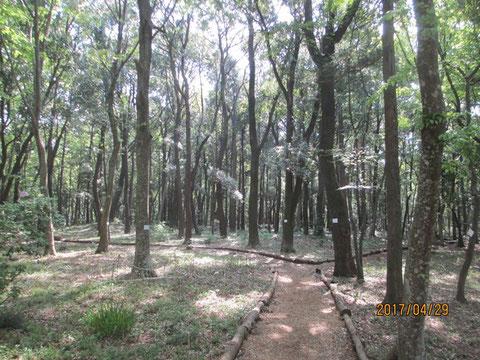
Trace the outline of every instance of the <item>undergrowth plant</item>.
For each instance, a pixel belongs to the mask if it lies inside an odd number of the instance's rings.
[[[133,309],[123,304],[113,303],[108,304],[102,304],[97,310],[93,309],[89,309],[85,317],[85,322],[90,331],[102,338],[115,337],[121,337],[131,332],[135,323],[135,313]]]
[[[16,312],[15,312],[11,309],[4,309],[0,311],[0,329],[19,329],[23,328],[25,321],[23,314]]]
[[[152,233],[152,240],[154,241],[161,242],[169,240],[172,236],[172,229],[170,229],[167,225],[163,223],[159,223],[152,226],[151,235]]]

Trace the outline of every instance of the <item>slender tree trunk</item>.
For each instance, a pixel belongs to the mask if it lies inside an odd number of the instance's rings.
[[[282,180],[281,169],[277,169],[276,191],[275,200],[275,204],[274,225],[274,234],[278,234],[280,227],[280,219],[281,201],[282,195],[281,191],[282,185]]]
[[[65,160],[66,146],[67,138],[67,134],[66,132],[63,140],[62,153],[61,159],[60,170],[58,177],[57,194],[57,209],[59,213],[63,215],[63,186],[64,186],[63,182],[64,176]]]
[[[116,115],[114,113],[114,108],[115,84],[116,80],[112,78],[112,83],[107,94],[108,114],[113,140],[113,148],[108,163],[108,171],[105,189],[105,197],[102,210],[100,211],[99,222],[99,235],[100,237],[98,246],[96,250],[96,254],[108,252],[110,237],[109,217],[113,198],[113,191],[115,175],[121,144],[119,140]]]
[[[317,175],[318,179],[318,184],[316,202],[316,210],[315,231],[315,235],[320,236],[324,236],[324,225],[325,227],[324,212],[325,205],[324,188],[323,179],[321,171],[319,166]]]
[[[395,66],[394,43],[393,4],[393,0],[383,0],[383,12],[384,18],[382,43],[383,45],[383,81],[390,85],[384,90],[385,132],[385,172],[387,212],[387,258],[386,293],[383,302],[400,304],[403,289],[402,274],[402,240],[401,219],[400,176],[398,160],[398,126],[396,92],[396,86],[391,83],[391,79],[396,73]]]
[[[131,207],[133,195],[133,183],[135,168],[135,162],[136,146],[132,147],[131,162],[131,169],[130,178],[126,178],[125,186],[126,192],[125,197],[126,195],[125,216],[125,225],[124,232],[127,234],[131,232]]]
[[[231,177],[236,180],[237,177],[237,125],[235,121],[237,119],[233,116],[232,119],[233,123],[232,128],[231,154]],[[236,223],[237,213],[237,203],[236,199],[232,197],[230,200],[229,217],[229,227],[231,231],[236,231],[237,227],[237,221]]]
[[[115,98],[117,95],[117,82],[120,76],[120,72],[122,67],[125,63],[116,58],[113,62],[108,72],[109,78],[105,80],[107,114],[113,141],[113,148],[108,163],[108,172],[105,173],[105,196],[102,210],[99,215],[99,235],[100,237],[98,246],[96,250],[96,254],[108,252],[110,239],[110,227],[109,218],[113,199],[114,183],[118,159],[118,155],[120,151],[121,145],[118,132],[118,120],[114,110],[115,102]],[[115,53],[117,57],[123,56],[125,51],[123,44],[123,34],[127,9],[127,0],[119,1],[117,24],[117,37]],[[103,168],[107,169],[106,164]]]
[[[137,121],[136,136],[137,176],[136,199],[136,215],[135,220],[136,236],[134,262],[132,269],[132,276],[136,278],[151,277],[155,277],[155,272],[152,265],[150,253],[150,231],[149,208],[150,182],[151,138],[149,120],[149,95],[150,71],[152,52],[152,26],[151,16],[152,10],[150,6],[149,0],[138,0],[139,15],[140,19],[139,30],[139,58],[136,62],[137,78]]]
[[[170,217],[172,225],[178,227],[178,238],[181,239],[184,237],[184,231],[185,221],[183,209],[183,199],[181,181],[180,154],[182,147],[180,140],[180,136],[182,115],[182,102],[181,89],[180,87],[175,64],[174,49],[174,41],[170,40],[168,48],[170,60],[170,69],[174,83],[176,104],[175,119],[175,124],[173,137],[175,174],[174,187],[173,201],[171,209]]]
[[[414,0],[414,4],[417,27],[417,38],[418,44],[417,65],[422,103],[423,125],[421,132],[421,140],[420,166],[418,179],[417,196],[412,226],[409,238],[409,246],[405,271],[403,303],[408,304],[423,304],[427,302],[431,249],[434,236],[434,230],[441,175],[441,169],[443,145],[439,138],[445,131],[446,127],[443,98],[438,67],[438,48],[437,21],[433,0]],[[400,360],[425,358],[424,324],[425,316],[406,316],[399,319],[399,329],[398,352]]]
[[[478,189],[478,183],[477,170],[473,164],[470,165],[471,183],[471,190],[473,202],[473,206],[472,227],[473,235],[470,236],[466,252],[464,261],[461,268],[458,279],[457,286],[456,300],[464,303],[467,301],[465,297],[465,285],[469,269],[473,260],[474,256],[475,245],[478,241],[478,227],[480,212],[480,193]]]
[[[378,180],[378,162],[376,159],[373,168],[373,180],[372,182],[373,186],[373,190],[371,194],[371,209],[372,213],[371,226],[369,232],[369,237],[376,238],[377,220],[378,208],[381,191],[383,184],[383,177],[379,185]],[[381,118],[378,109],[377,112],[377,121],[375,133],[378,136],[380,133]],[[374,149],[375,154],[377,157],[380,151],[380,146],[375,145]]]
[[[109,221],[112,222],[117,215],[120,207],[120,201],[122,193],[125,187],[124,185],[125,179],[128,175],[128,135],[126,138],[125,134],[127,125],[127,113],[122,114],[123,118],[122,133],[122,142],[121,149],[122,147],[121,160],[121,164],[118,185],[115,191],[109,216]]]
[[[192,231],[192,194],[191,161],[192,154],[191,145],[191,124],[190,101],[189,83],[186,75],[185,62],[185,53],[189,35],[190,19],[189,15],[187,22],[187,28],[185,38],[183,41],[182,47],[183,51],[181,59],[181,70],[184,86],[183,95],[183,99],[185,111],[185,123],[186,145],[185,180],[184,202],[185,218],[185,229],[184,244],[188,245],[191,243]]]
[[[221,108],[222,118],[220,141],[220,147],[217,155],[216,164],[217,171],[222,171],[223,167],[223,164],[227,148],[229,119],[226,98],[227,75],[226,72],[226,61],[228,57],[228,46],[224,48],[222,42],[223,35],[219,32],[218,36],[220,56],[220,92],[219,99]],[[216,217],[219,221],[220,236],[226,238],[228,234],[227,227],[227,219],[224,208],[224,194],[223,185],[220,179],[216,178],[216,185],[215,195],[216,203],[216,212],[215,210]]]
[[[48,173],[47,156],[45,146],[40,133],[40,121],[42,114],[42,105],[43,103],[41,94],[43,63],[41,52],[41,35],[39,27],[40,19],[38,0],[34,0],[34,7],[33,31],[34,41],[34,100],[32,112],[32,132],[36,142],[39,164],[39,171],[40,187],[45,197],[49,198]],[[45,255],[56,256],[51,205],[49,201],[44,210],[47,220],[45,224],[41,224],[41,230],[46,236],[46,240]]]
[[[309,235],[309,218],[308,214],[309,204],[309,186],[308,182],[304,181],[303,192],[303,207],[302,211],[303,215],[303,231],[304,235]]]

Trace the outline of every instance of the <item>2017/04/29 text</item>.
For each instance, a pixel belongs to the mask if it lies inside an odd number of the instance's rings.
[[[407,316],[411,315],[416,316],[447,316],[449,313],[449,303],[441,303],[421,304],[413,303],[408,304],[400,303],[398,304],[377,304],[376,306],[377,310],[376,315],[379,316]]]

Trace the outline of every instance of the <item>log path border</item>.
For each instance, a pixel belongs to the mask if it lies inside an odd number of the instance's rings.
[[[229,343],[227,348],[220,360],[234,360],[236,357],[244,341],[253,328],[254,323],[258,319],[261,312],[263,308],[269,304],[274,293],[278,279],[278,272],[275,270],[271,285],[267,291],[258,302],[254,308],[244,317],[245,319],[241,325],[239,326],[235,335]]]
[[[350,335],[354,344],[355,350],[360,360],[370,360],[366,354],[364,346],[362,341],[357,331],[351,318],[352,314],[351,310],[348,308],[343,300],[342,294],[337,290],[337,284],[332,283],[331,280],[327,279],[320,269],[316,268],[316,272],[324,284],[326,285],[335,301],[336,307],[344,321]]]

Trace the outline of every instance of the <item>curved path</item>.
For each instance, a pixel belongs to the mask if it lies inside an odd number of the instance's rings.
[[[313,277],[314,267],[289,263],[280,262],[278,284],[271,304],[266,312],[262,313],[252,332],[242,346],[239,358],[243,360],[302,360],[317,359],[333,360],[338,359],[345,360],[356,359],[351,340],[336,308],[333,300],[328,290],[321,281]]]

